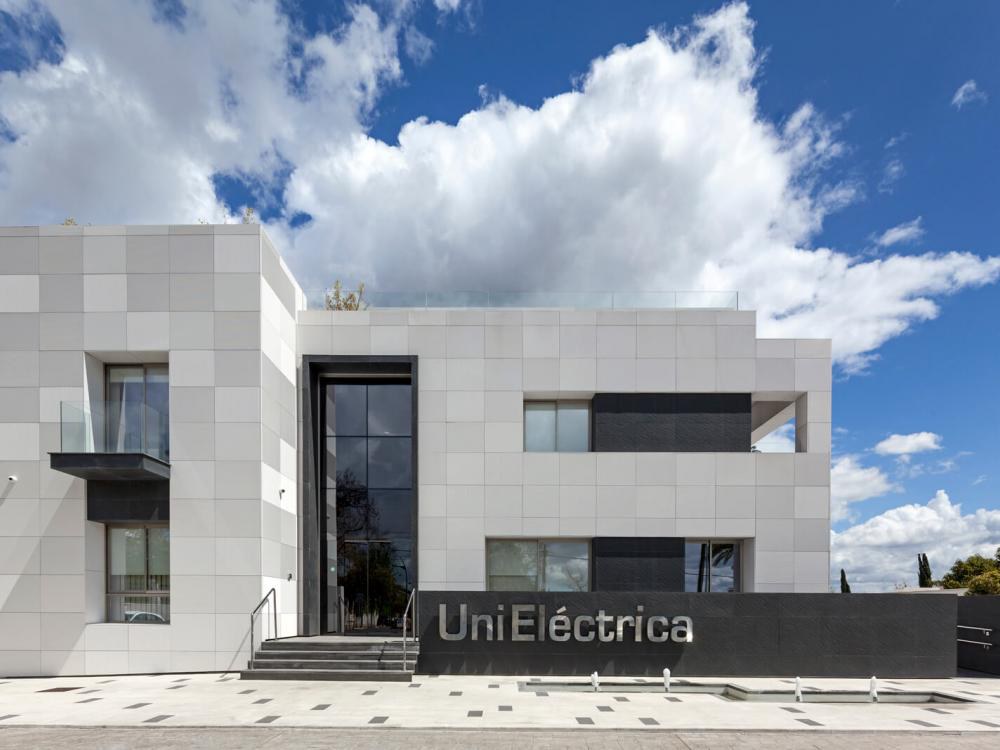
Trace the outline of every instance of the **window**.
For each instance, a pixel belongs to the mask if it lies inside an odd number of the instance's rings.
[[[539,452],[586,452],[590,450],[590,403],[583,401],[529,401],[524,403],[524,451]]]
[[[685,592],[736,592],[740,590],[740,543],[734,542],[687,541],[685,545]]]
[[[165,460],[169,457],[169,389],[167,364],[153,364],[149,365],[109,365],[106,370],[106,417],[105,439],[106,451],[114,453],[144,453]]]
[[[590,546],[588,541],[574,540],[487,540],[487,565],[488,591],[589,591],[589,578]]]
[[[107,531],[107,622],[167,623],[170,619],[169,527],[160,525],[139,525],[135,526],[108,526]]]

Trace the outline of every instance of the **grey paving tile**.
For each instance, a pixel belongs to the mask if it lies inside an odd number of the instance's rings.
[[[937,708],[929,707],[931,708],[924,708],[925,711],[931,712],[939,714],[950,715],[952,712]]]
[[[89,703],[101,700],[101,698],[97,697],[92,697],[94,698],[89,698],[78,701],[75,702],[79,704],[84,703]]]
[[[649,717],[639,717],[639,721],[643,724],[649,726],[654,726],[659,725],[659,722],[653,718]]]
[[[1000,724],[994,723],[989,721],[976,719],[972,719],[970,722],[985,726],[992,728],[1000,728]]]
[[[809,726],[824,726],[820,722],[807,718],[797,718],[796,721]]]
[[[509,705],[502,705],[498,706],[498,711],[503,712],[509,712],[513,711],[513,707]]]
[[[576,717],[577,723],[581,725],[594,725],[594,720],[589,717]]]
[[[483,716],[483,710],[470,710],[466,713],[468,717],[477,718]]]
[[[325,710],[329,708],[331,704],[317,704],[310,710],[318,711]]]
[[[88,694],[96,692],[99,692],[99,689],[95,688],[92,689],[80,691],[81,692],[77,694]]]
[[[17,714],[8,714],[0,716],[0,721],[3,721],[8,719],[15,718],[19,715]]]
[[[148,702],[139,702],[141,703],[136,703],[125,707],[125,710],[141,708],[152,704]]]
[[[462,691],[451,691],[448,695],[453,697],[457,696],[461,696],[462,695]]]
[[[791,713],[804,713],[804,711],[800,709],[792,707],[780,706],[781,710],[784,710]]]
[[[269,724],[273,722],[281,716],[277,715],[267,715],[259,719],[254,723],[261,724]]]
[[[489,684],[488,687],[490,689],[497,689],[501,686],[498,684]]]
[[[629,702],[628,698],[624,696],[614,696],[614,700],[620,702]]]
[[[931,728],[937,728],[941,725],[939,725],[929,722],[923,720],[915,719],[908,719],[905,721],[921,726]]]
[[[665,700],[669,701],[670,702],[682,702],[682,699],[678,697],[674,696],[665,696]]]
[[[613,712],[614,710],[611,706],[603,705],[599,705],[596,707],[598,711],[603,712]]]
[[[386,722],[389,717],[387,716],[375,716],[369,720],[368,724],[381,724]]]
[[[146,720],[142,723],[158,723],[170,718],[174,715],[157,715]]]
[[[265,704],[270,702],[274,699],[268,698],[263,698],[253,701],[253,705],[260,704]]]
[[[39,690],[35,692],[39,693],[56,693],[67,692],[81,689],[79,685],[74,687],[57,687]]]
[[[257,691],[254,689],[246,689],[248,690],[243,690],[238,692],[238,694],[243,695],[251,694]]]
[[[362,693],[363,695],[368,696],[375,695],[379,691],[375,690],[367,690]]]
[[[417,688],[421,687],[421,683],[412,683],[407,686],[410,688]]]
[[[111,683],[116,681],[113,679],[106,679],[108,680],[103,680],[98,682],[98,684],[106,684]]]
[[[546,691],[536,691],[535,693],[536,697],[548,697],[549,693]]]
[[[174,685],[167,688],[169,690],[173,690],[180,689],[188,686],[184,685]]]
[[[191,679],[186,677],[184,678],[180,678],[172,681],[175,683],[187,682]]]

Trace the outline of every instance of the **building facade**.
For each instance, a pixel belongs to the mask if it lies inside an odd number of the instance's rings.
[[[243,667],[249,652],[249,613],[273,587],[278,635],[393,631],[412,591],[585,591],[828,592],[831,383],[830,340],[757,338],[754,312],[723,308],[651,309],[377,307],[360,311],[308,310],[304,294],[264,232],[254,225],[139,227],[37,227],[0,229],[0,675],[230,670]],[[760,453],[753,445],[794,418],[795,453]]]

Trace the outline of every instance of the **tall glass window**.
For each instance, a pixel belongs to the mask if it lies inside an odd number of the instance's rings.
[[[734,542],[687,541],[685,545],[685,592],[736,592],[740,590],[740,543]]]
[[[163,364],[145,365],[108,365],[106,372],[105,449],[111,453],[142,452],[164,460],[169,459],[169,386],[167,365]]]
[[[107,531],[107,621],[135,623],[167,623],[170,619],[170,569],[169,530],[167,526],[140,525],[136,526],[108,526]]]
[[[527,401],[524,405],[524,443],[525,451],[534,452],[586,452],[590,450],[590,403],[583,401]]]
[[[412,391],[409,382],[383,382],[335,381],[326,388],[326,473],[328,518],[336,518],[336,532],[327,536],[327,561],[344,593],[338,604],[344,630],[374,630],[400,628],[407,598],[416,581],[412,561],[413,516]]]
[[[488,591],[588,591],[590,578],[590,545],[588,541],[572,540],[487,540],[487,575]]]

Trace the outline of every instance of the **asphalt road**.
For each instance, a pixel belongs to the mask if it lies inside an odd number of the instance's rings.
[[[462,730],[244,728],[95,728],[13,726],[0,728],[0,748],[61,748],[114,750],[212,748],[218,750],[242,748],[282,748],[286,750],[307,750],[313,748],[350,748],[388,750],[414,750],[418,748],[508,748],[512,750],[630,750],[634,748],[656,748],[660,750],[703,750],[723,748],[746,750],[778,750],[807,748],[811,750],[906,750],[929,749],[996,750],[1000,745],[1000,733],[860,732],[791,731],[783,732],[698,732],[571,730],[544,731]]]

